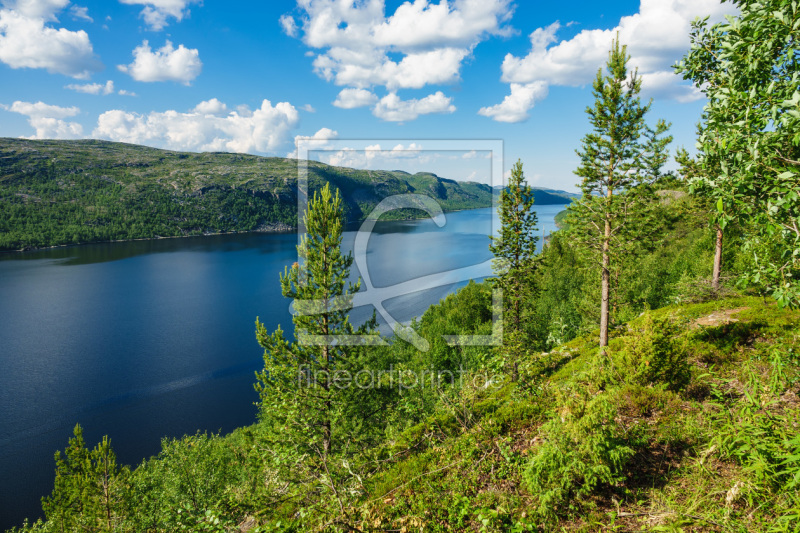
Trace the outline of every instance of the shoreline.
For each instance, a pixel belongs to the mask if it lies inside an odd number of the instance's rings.
[[[246,231],[233,231],[206,233],[191,235],[160,236],[126,239],[104,240],[67,244],[61,244],[49,246],[33,247],[14,250],[0,250],[0,254],[15,254],[74,247],[84,246],[98,244],[106,244],[143,241],[155,241],[160,240],[225,235],[260,233],[290,233],[296,231],[297,227],[295,226],[284,225],[273,229],[257,229]]]
[[[107,244],[129,242],[154,241],[158,240],[229,235],[260,233],[268,233],[272,234],[289,233],[296,231],[298,227],[280,223],[275,223],[264,228],[245,231],[224,231],[191,235],[158,236],[128,239],[102,240],[79,243],[63,244],[12,250],[0,250],[0,255],[29,253],[55,249],[75,247],[99,244]],[[480,209],[495,208],[495,205],[448,210],[443,210],[444,213],[453,213]],[[405,217],[378,221],[382,222],[389,222],[422,220],[427,217]],[[358,228],[363,220],[345,223],[346,228]],[[540,204],[540,206],[561,205],[561,204]],[[556,224],[558,229],[563,229],[560,225]],[[570,204],[563,204],[565,206]]]
[[[34,247],[12,250],[0,250],[0,254],[15,254],[35,252],[63,248],[75,247],[98,244],[105,244],[144,241],[198,237],[205,237],[223,235],[247,234],[256,233],[268,233],[272,234],[289,233],[296,231],[298,227],[276,222],[274,226],[270,225],[262,229],[257,229],[246,231],[223,231],[211,233],[205,233],[190,235],[159,236],[127,239],[105,240],[47,246]],[[449,210],[443,210],[444,213],[450,213],[480,209],[492,208],[495,206],[482,206],[480,207],[468,208]],[[380,220],[383,221],[421,220],[427,217],[405,217],[403,218]],[[345,223],[345,227],[359,227],[363,220],[359,220]]]

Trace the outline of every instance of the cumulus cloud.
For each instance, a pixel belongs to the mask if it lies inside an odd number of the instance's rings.
[[[505,25],[513,11],[509,0],[441,0],[437,3],[421,0],[403,3],[387,17],[383,0],[370,0],[363,2],[344,2],[337,0],[302,0],[297,3],[305,15],[298,20],[288,14],[281,17],[280,23],[287,35],[300,37],[312,50],[314,72],[325,80],[354,90],[341,92],[334,105],[347,109],[375,104],[374,112],[386,112],[370,88],[385,87],[390,96],[400,89],[459,82],[461,65],[481,41],[493,35],[507,35],[512,31]]]
[[[728,3],[722,4],[717,0],[641,0],[639,12],[633,15],[622,17],[615,28],[584,30],[568,40],[559,40],[557,35],[561,25],[557,22],[530,33],[531,49],[523,58],[508,53],[502,64],[502,81],[511,84],[511,93],[501,104],[481,109],[479,113],[501,121],[516,117],[523,117],[538,98],[530,98],[528,108],[517,107],[515,113],[507,114],[502,111],[523,103],[523,88],[538,81],[547,85],[579,86],[591,83],[598,69],[604,65],[612,42],[618,32],[622,44],[626,44],[632,57],[628,66],[638,68],[643,80],[643,92],[647,95],[674,99],[684,102],[699,99],[702,95],[685,84],[672,72],[671,65],[678,61],[689,47],[690,22],[697,17],[710,16],[712,22],[720,20],[727,14],[735,14],[736,8]]]
[[[469,50],[454,48],[440,48],[438,49],[408,54],[398,62],[386,59],[375,65],[365,64],[367,58],[359,58],[346,49],[332,49],[328,54],[317,56],[313,63],[315,71],[323,78],[338,85],[357,87],[384,86],[391,91],[400,88],[421,88],[429,84],[443,84],[458,81],[461,61],[469,54]]]
[[[199,51],[195,49],[188,49],[181,44],[176,49],[169,40],[162,48],[154,51],[150,48],[149,43],[146,39],[142,44],[133,50],[134,61],[128,65],[118,65],[119,70],[128,74],[136,80],[143,82],[174,81],[189,85],[200,73],[202,69],[202,63],[199,58]]]
[[[57,21],[56,14],[68,4],[68,0],[17,0],[3,2],[4,8],[0,8],[0,60],[12,68],[42,68],[52,73],[58,73],[80,79],[86,79],[94,72],[101,70],[103,65],[95,58],[92,45],[86,32],[82,30],[70,31],[64,28],[56,29],[46,24]]]
[[[311,136],[298,135],[294,137],[295,150],[294,150],[286,155],[287,158],[298,158],[299,149],[302,142],[303,151],[312,150],[323,150],[329,147],[328,141],[338,138],[338,132],[327,127],[323,127]]]
[[[370,91],[365,89],[347,88],[341,90],[332,105],[345,109],[351,109],[361,107],[369,106],[374,104],[378,101],[378,97]]]
[[[73,117],[80,113],[80,109],[76,107],[62,107],[55,105],[50,105],[40,101],[35,103],[16,101],[10,106],[1,106],[6,110],[27,116],[29,124],[35,129],[35,134],[30,138],[37,139],[69,139],[80,138],[83,134],[83,128],[79,123],[66,121],[65,118]]]
[[[196,113],[204,115],[223,116],[228,113],[227,105],[216,98],[211,99],[200,103],[192,110]]]
[[[199,3],[199,0],[120,0],[121,3],[131,5],[145,5],[140,14],[151,31],[159,31],[168,25],[168,20],[170,17],[175,19],[179,22],[189,14],[188,5],[194,3]]]
[[[401,100],[395,93],[391,93],[382,98],[373,109],[373,115],[386,121],[403,122],[416,119],[419,115],[435,113],[452,113],[456,110],[455,106],[451,104],[451,98],[445,96],[440,90],[421,99]]]
[[[273,106],[269,100],[263,100],[261,107],[254,110],[241,106],[223,116],[197,111],[213,109],[222,112],[224,104],[213,103],[213,99],[199,104],[192,111],[184,113],[173,110],[141,114],[112,109],[100,115],[97,125],[93,132],[93,137],[117,141],[156,146],[176,150],[203,151],[256,152],[265,153],[274,151],[287,143],[291,131],[299,122],[299,113],[289,102],[281,102]]]
[[[108,95],[114,93],[114,83],[112,80],[108,80],[105,84],[96,83],[84,84],[69,84],[64,87],[68,89],[83,93],[97,95]]]
[[[493,106],[481,108],[478,112],[481,115],[492,118],[497,121],[501,122],[514,123],[523,121],[529,118],[528,111],[534,106],[535,102],[544,99],[548,93],[548,85],[542,81],[537,81],[527,84],[512,83],[510,86],[511,94],[505,97],[502,103]]]
[[[14,11],[18,14],[28,18],[39,18],[48,21],[57,21],[55,14],[59,12],[69,4],[69,0],[5,0],[1,3],[8,9]]]

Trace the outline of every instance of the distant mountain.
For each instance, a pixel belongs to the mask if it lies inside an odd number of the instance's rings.
[[[530,187],[534,192],[535,204],[542,205],[558,205],[570,203],[574,199],[580,198],[580,194],[571,193],[566,191],[537,187]],[[496,193],[502,190],[504,186],[496,186],[494,189]]]
[[[183,153],[127,144],[93,140],[65,141],[0,138],[0,250],[13,250],[65,244],[231,232],[286,230],[297,225],[297,161],[292,159],[225,153]],[[448,180],[429,173],[410,174],[400,171],[373,171],[331,166],[309,160],[308,175],[311,195],[329,182],[342,193],[348,222],[362,221],[376,204],[387,196],[405,193],[419,193],[434,197],[446,211],[492,206],[492,189],[486,184]],[[419,216],[421,212],[407,211],[388,213],[389,218]]]

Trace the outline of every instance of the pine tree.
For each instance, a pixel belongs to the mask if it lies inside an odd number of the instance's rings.
[[[273,443],[290,463],[301,457],[318,459],[318,468],[327,468],[329,456],[342,452],[367,434],[367,430],[361,431],[368,422],[372,398],[364,388],[356,386],[351,380],[365,367],[366,347],[348,344],[346,336],[368,334],[376,325],[374,318],[356,329],[347,318],[352,305],[352,295],[359,290],[360,282],[348,283],[353,257],[342,253],[343,210],[341,198],[338,193],[334,196],[327,185],[309,201],[305,219],[306,232],[298,246],[299,261],[279,277],[283,296],[294,299],[295,314],[293,320],[297,341],[289,343],[280,327],[271,335],[257,319],[256,332],[258,341],[264,349],[264,369],[256,374],[258,381],[255,386],[260,396],[260,418],[272,429]]]
[[[55,452],[56,473],[53,493],[48,497],[42,498],[42,507],[48,522],[54,524],[57,531],[62,532],[72,531],[79,517],[83,510],[84,472],[89,461],[89,451],[86,447],[81,426],[76,424],[73,432],[74,436],[70,438],[63,457],[60,451]]]
[[[499,237],[490,236],[490,250],[495,256],[494,267],[497,277],[493,281],[496,287],[503,291],[503,315],[505,343],[509,358],[508,365],[511,370],[512,381],[517,381],[518,375],[519,354],[527,343],[525,328],[527,322],[529,305],[534,285],[534,275],[536,270],[537,216],[533,208],[535,198],[532,189],[525,181],[522,162],[518,160],[512,168],[508,183],[501,193],[498,211],[501,225]]]
[[[42,499],[42,507],[48,521],[59,532],[77,531],[96,532],[110,532],[116,530],[117,521],[122,514],[126,499],[126,481],[130,472],[127,467],[119,467],[107,436],[92,450],[86,448],[81,425],[76,425],[63,456],[59,450],[55,453],[56,471],[54,489],[51,495]]]
[[[636,71],[629,75],[627,65],[630,57],[617,38],[613,42],[606,67],[609,74],[603,76],[603,68],[599,69],[593,85],[595,105],[586,109],[593,131],[582,138],[582,148],[576,152],[582,160],[575,174],[583,178],[581,185],[582,198],[570,207],[571,214],[568,221],[575,242],[597,259],[601,271],[600,333],[599,345],[603,349],[608,343],[610,311],[612,260],[625,252],[632,250],[636,243],[645,237],[651,229],[648,211],[652,198],[649,184],[660,176],[660,169],[667,159],[667,146],[672,140],[672,136],[664,136],[670,125],[659,119],[654,131],[645,124],[645,117],[652,104],[642,105],[638,95],[641,89],[641,79]]]

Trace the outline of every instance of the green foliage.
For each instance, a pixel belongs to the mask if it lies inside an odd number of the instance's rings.
[[[655,317],[650,313],[646,313],[642,319],[636,322],[631,331],[619,338],[613,340],[610,345],[610,351],[615,373],[621,381],[641,385],[660,385],[679,390],[687,385],[691,376],[686,354],[683,347],[677,338],[681,329],[667,317]]]
[[[127,467],[120,468],[116,462],[116,457],[106,436],[92,450],[86,449],[81,426],[76,425],[63,456],[57,451],[55,455],[56,468],[54,488],[51,495],[42,499],[42,507],[48,522],[53,525],[56,531],[115,532],[122,518],[126,514],[128,501],[127,482],[130,472]]]
[[[739,483],[737,497],[746,498],[751,506],[765,499],[773,500],[778,516],[770,531],[796,531],[800,512],[800,434],[796,421],[800,418],[800,408],[787,409],[782,404],[781,397],[798,383],[797,369],[798,355],[791,349],[777,347],[772,350],[768,364],[763,371],[752,361],[747,362],[742,372],[745,381],[742,398],[733,403],[717,386],[714,391],[716,412],[711,440],[712,445],[724,459],[732,459],[742,466],[742,471],[748,481]],[[721,385],[734,383],[733,379],[724,380]],[[766,370],[767,380],[763,374]]]
[[[653,220],[653,212],[659,204],[653,200],[650,184],[660,176],[660,170],[667,158],[666,147],[672,141],[672,136],[664,136],[670,126],[661,120],[653,130],[646,125],[645,117],[652,104],[642,105],[638,95],[641,89],[641,80],[635,71],[628,80],[627,63],[630,57],[617,38],[613,43],[607,64],[607,76],[600,68],[593,84],[594,106],[586,109],[593,130],[583,138],[581,150],[577,151],[582,163],[574,173],[583,178],[581,185],[583,197],[570,206],[567,220],[574,243],[586,251],[601,267],[600,324],[600,346],[606,346],[608,339],[610,286],[612,271],[621,256],[631,256],[650,240],[657,227]]]
[[[218,153],[180,153],[139,146],[90,140],[72,141],[38,141],[0,138],[0,251],[102,241],[200,235],[211,233],[284,230],[297,226],[297,161],[289,159]],[[425,173],[412,176],[404,172],[370,171],[334,167],[311,161],[308,165],[309,189],[313,193],[328,183],[342,194],[346,220],[361,221],[384,197],[412,192],[430,195],[446,210],[491,206],[493,192],[489,186],[470,182],[460,183]],[[388,217],[421,216],[417,213],[392,213]]]
[[[289,343],[280,328],[270,336],[257,320],[257,339],[264,350],[264,369],[256,374],[258,381],[255,387],[260,397],[259,416],[266,431],[260,443],[270,451],[269,463],[283,478],[307,484],[303,490],[323,491],[340,503],[339,513],[343,513],[341,494],[359,490],[359,475],[355,472],[361,465],[361,452],[380,435],[379,415],[390,392],[371,374],[370,347],[362,345],[374,342],[375,316],[357,329],[350,323],[348,313],[352,308],[352,295],[359,290],[360,282],[348,283],[352,254],[344,255],[341,250],[343,223],[342,199],[326,185],[309,203],[304,219],[306,232],[298,246],[299,261],[280,277],[283,296],[294,299],[295,312],[293,319],[296,342]],[[371,336],[360,345],[353,345],[349,341],[354,335]]]
[[[606,393],[590,397],[583,391],[576,391],[569,395],[559,397],[556,404],[561,407],[556,416],[544,425],[541,430],[544,442],[539,445],[524,475],[530,491],[536,496],[537,504],[534,512],[543,519],[552,520],[565,513],[579,508],[579,501],[589,495],[601,484],[612,484],[624,480],[623,469],[634,452],[636,437],[630,435],[617,421],[617,408]]]
[[[311,199],[304,219],[306,232],[297,248],[300,262],[295,264],[280,277],[283,296],[294,299],[295,314],[293,320],[297,342],[289,343],[280,328],[271,336],[257,320],[257,339],[264,350],[264,369],[258,373],[256,388],[260,397],[260,418],[275,427],[277,441],[286,443],[299,457],[327,458],[330,454],[341,450],[364,437],[361,424],[367,420],[356,421],[355,408],[364,415],[366,406],[355,401],[361,388],[351,381],[362,368],[364,347],[347,346],[346,338],[355,335],[372,335],[375,324],[374,318],[359,328],[353,328],[347,313],[352,309],[352,295],[359,290],[360,281],[354,284],[347,281],[353,260],[352,254],[344,255],[341,250],[343,223],[342,201],[338,193],[333,196],[328,185]]]
[[[130,521],[154,530],[167,529],[172,530],[225,531],[222,529],[209,529],[212,510],[225,509],[227,504],[226,487],[234,481],[234,469],[237,463],[232,448],[219,438],[203,434],[175,439],[163,439],[162,449],[158,456],[144,463],[136,469],[131,481],[131,490],[135,504]]]
[[[490,236],[491,243],[489,248],[494,256],[493,266],[496,276],[492,281],[495,287],[502,291],[503,299],[503,321],[505,338],[504,351],[513,381],[518,380],[518,369],[520,354],[528,343],[524,330],[524,324],[530,320],[529,302],[533,296],[536,285],[535,279],[538,263],[536,258],[537,228],[537,216],[533,210],[534,198],[532,190],[525,182],[521,161],[517,161],[512,168],[506,188],[501,192],[498,212],[501,226],[499,236]]]
[[[708,98],[698,136],[699,159],[703,172],[693,181],[696,188],[713,191],[721,222],[737,220],[745,229],[747,250],[755,259],[749,269],[748,281],[761,285],[782,305],[798,305],[800,301],[800,285],[797,280],[800,273],[800,141],[800,66],[797,59],[800,34],[800,10],[796,2],[780,0],[736,0],[741,14],[709,27],[707,18],[693,22],[691,37],[692,48],[676,68],[683,77],[692,81]]]

